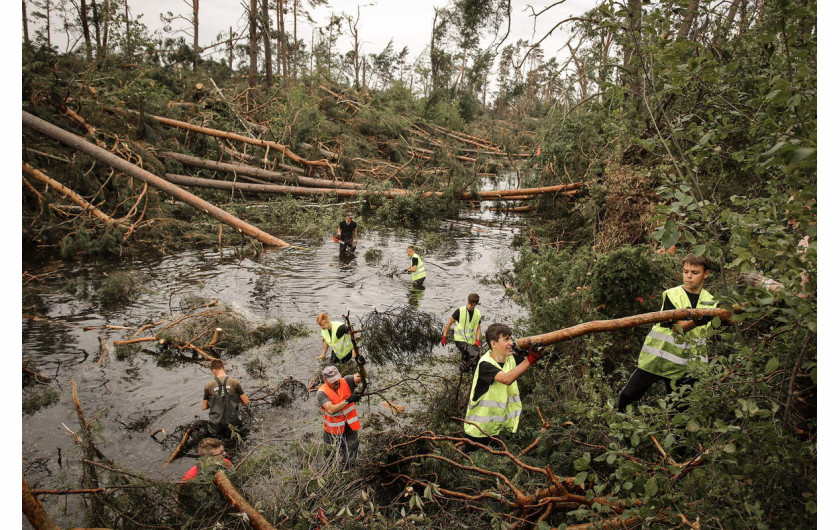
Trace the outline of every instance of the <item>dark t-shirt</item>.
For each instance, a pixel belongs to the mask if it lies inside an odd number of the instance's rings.
[[[501,370],[489,362],[483,361],[478,364],[478,378],[471,400],[475,400],[487,392],[491,384],[494,382],[496,374],[501,371]],[[517,365],[524,361],[526,357],[513,354],[515,360]]]
[[[346,220],[342,220],[339,224],[339,229],[341,234],[340,239],[344,241],[351,241],[353,238],[353,232],[357,227],[357,223],[354,221],[352,221],[348,224]]]
[[[411,266],[417,266],[419,265],[419,261],[417,256],[412,256],[411,261]]]
[[[347,332],[346,324],[341,324],[337,329],[335,335],[336,338],[342,338]]]
[[[685,291],[685,295],[686,294],[690,302],[692,308],[696,308],[699,300],[700,293],[695,294]],[[662,309],[663,311],[676,309],[676,308],[666,294]]]

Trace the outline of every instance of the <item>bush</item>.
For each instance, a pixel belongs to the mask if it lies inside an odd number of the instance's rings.
[[[126,305],[134,301],[140,293],[140,287],[133,275],[123,272],[114,272],[108,275],[103,285],[98,289],[97,294],[101,306],[105,308],[113,308]]]
[[[591,287],[591,295],[594,302],[608,318],[618,318],[642,312],[657,311],[660,306],[659,295],[663,288],[663,281],[670,275],[657,263],[656,256],[648,247],[636,247],[624,246],[613,252],[599,257],[592,270]],[[676,270],[671,263],[677,260],[668,260],[664,265],[672,271]]]

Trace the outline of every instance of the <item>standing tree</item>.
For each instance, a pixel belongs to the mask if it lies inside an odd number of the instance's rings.
[[[174,33],[183,33],[193,37],[192,55],[193,71],[197,71],[200,58],[200,49],[198,45],[199,25],[199,0],[182,0],[185,4],[191,8],[191,16],[177,15],[170,11],[160,17],[165,24],[164,29],[165,32],[172,32],[172,23],[176,20],[181,20],[185,21],[191,26],[191,30],[177,29]]]
[[[248,84],[250,88],[255,88],[257,83],[257,48],[258,44],[257,39],[257,0],[250,0],[249,17],[249,63]]]
[[[265,58],[265,63],[266,85],[270,88],[273,84],[273,78],[271,37],[271,33],[269,13],[269,0],[262,0],[262,15],[260,20],[262,32]]]

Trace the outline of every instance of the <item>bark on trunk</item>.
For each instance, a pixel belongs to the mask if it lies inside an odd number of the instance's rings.
[[[22,0],[22,18],[23,28],[24,42],[28,47],[30,43],[28,28],[28,18],[27,13],[26,0]]]
[[[292,183],[302,186],[327,188],[358,189],[362,188],[360,184],[349,182],[340,182],[266,170],[247,165],[218,162],[173,152],[161,151],[156,154],[166,158],[175,160],[185,165],[240,175],[248,176],[268,180]]]
[[[249,17],[249,64],[248,83],[250,88],[255,88],[257,83],[257,16],[256,12],[257,8],[257,0],[250,0]]]
[[[250,525],[257,530],[273,530],[275,527],[268,522],[254,507],[249,504],[235,488],[232,484],[224,471],[218,471],[214,478],[214,482],[219,490],[228,500],[235,509],[247,515]]]
[[[22,167],[25,172],[34,178],[46,184],[65,197],[76,203],[93,216],[108,224],[118,222],[100,210],[69,188],[51,178],[37,169],[33,168],[28,163],[23,163]]]
[[[269,13],[269,0],[262,0],[262,28],[264,51],[266,79],[266,86],[271,87],[273,84],[272,53],[270,34]]]
[[[204,127],[176,120],[149,114],[144,115],[163,124],[209,135],[239,141],[253,145],[272,148],[281,152],[294,162],[315,167],[324,167],[332,169],[336,166],[324,160],[318,161],[307,160],[292,152],[287,146],[271,141],[251,138],[234,133]]]
[[[203,212],[249,236],[267,245],[285,247],[287,243],[237,218],[225,211],[208,202],[105,150],[88,142],[83,138],[62,129],[22,110],[23,124],[32,128],[41,133],[89,155],[132,177],[147,183],[164,192]]]
[[[723,309],[715,308],[711,309],[683,309],[654,312],[616,319],[593,321],[548,333],[517,339],[517,346],[521,348],[527,348],[536,343],[547,345],[572,339],[584,335],[597,332],[611,331],[666,321],[688,320],[705,316],[719,317],[723,321],[732,323],[730,311]]]
[[[193,71],[197,72],[200,59],[200,51],[198,43],[199,41],[199,0],[192,0],[193,14]]]
[[[24,514],[27,518],[34,529],[39,530],[60,530],[60,528],[52,521],[39,500],[31,493],[25,478],[22,479],[22,509]]]

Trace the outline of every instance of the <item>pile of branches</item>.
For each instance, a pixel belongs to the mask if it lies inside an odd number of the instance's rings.
[[[369,360],[378,364],[391,362],[401,366],[429,357],[434,346],[439,342],[442,323],[435,315],[421,311],[411,306],[403,304],[395,304],[382,311],[374,310],[361,318],[360,346]]]

